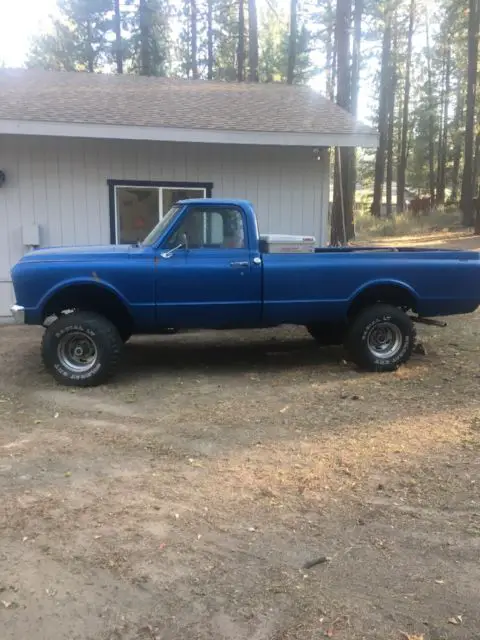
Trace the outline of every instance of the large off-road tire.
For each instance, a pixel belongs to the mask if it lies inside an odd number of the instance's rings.
[[[45,367],[59,383],[69,386],[95,386],[103,383],[111,377],[117,368],[120,360],[123,348],[123,342],[116,327],[104,317],[96,313],[84,311],[79,311],[66,315],[62,315],[46,329],[42,343],[42,357]]]
[[[310,334],[320,346],[341,345],[344,343],[346,329],[346,325],[339,323],[335,324],[326,322],[321,322],[306,326],[307,330]]]
[[[412,353],[416,334],[414,324],[407,314],[399,308],[386,304],[379,303],[367,308],[361,312],[353,319],[346,336],[345,345],[350,359],[362,369],[379,372],[394,371],[402,364],[408,361]]]

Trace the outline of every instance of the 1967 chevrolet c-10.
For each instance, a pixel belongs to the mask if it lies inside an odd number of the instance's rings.
[[[480,305],[480,263],[478,252],[426,249],[331,248],[315,249],[310,238],[279,238],[286,245],[277,250],[275,236],[259,236],[255,214],[250,203],[242,200],[185,200],[175,205],[143,242],[129,246],[118,245],[37,249],[24,256],[11,271],[17,301],[11,311],[18,322],[46,326],[42,346],[43,361],[56,380],[67,385],[91,386],[104,382],[117,368],[124,344],[132,334],[161,333],[167,330],[271,327],[286,324],[304,325],[319,344],[344,344],[351,360],[363,369],[390,372],[409,359],[414,345],[414,320],[472,312]]]

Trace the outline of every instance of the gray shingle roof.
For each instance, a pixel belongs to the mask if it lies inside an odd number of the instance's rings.
[[[358,122],[349,114],[308,87],[270,84],[226,83],[124,75],[53,72],[33,70],[0,70],[0,119],[10,120],[199,129],[206,130],[293,133],[357,134],[376,135],[371,128]]]

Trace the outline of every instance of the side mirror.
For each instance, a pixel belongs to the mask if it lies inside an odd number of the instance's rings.
[[[188,251],[188,237],[186,233],[184,233],[180,236],[181,242],[177,245],[169,250],[165,251],[160,254],[162,258],[167,259],[171,258],[174,254],[177,251],[183,248]]]
[[[181,243],[176,246],[166,251],[161,252],[160,255],[163,259],[167,259],[171,258],[174,254],[174,253],[180,249],[184,248],[185,244]]]

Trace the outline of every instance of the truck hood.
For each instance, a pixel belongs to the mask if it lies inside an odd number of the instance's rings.
[[[95,261],[111,258],[113,253],[116,257],[123,256],[128,257],[131,251],[138,248],[128,245],[103,245],[93,246],[52,247],[33,250],[25,255],[20,262],[40,262],[79,261],[83,262],[92,260]]]

